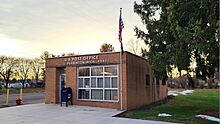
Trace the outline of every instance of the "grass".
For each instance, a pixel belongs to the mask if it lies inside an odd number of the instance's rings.
[[[24,88],[23,91],[23,93],[35,93],[44,92],[44,88]],[[10,89],[10,94],[19,94],[20,93],[20,89]],[[4,88],[2,89],[0,89],[0,93],[5,94],[6,94],[6,89]]]
[[[161,121],[174,122],[190,124],[214,124],[217,122],[214,122],[198,118],[195,117],[196,114],[206,111],[219,111],[219,101],[220,103],[219,96],[219,90],[196,90],[193,94],[185,95],[179,95],[167,103],[160,106],[154,107],[150,109],[146,110],[141,110],[133,111],[125,113],[125,116],[130,118],[134,118],[150,120],[157,120]],[[172,117],[160,117],[156,116],[160,113],[167,113],[172,115]],[[216,116],[219,118],[219,112]]]

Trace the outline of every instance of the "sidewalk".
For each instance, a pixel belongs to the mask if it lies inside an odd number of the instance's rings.
[[[31,105],[15,106],[17,107],[1,108],[0,111],[1,119],[1,123],[16,124],[61,124],[65,123],[84,124],[171,124],[167,122],[151,121],[145,120],[131,119],[125,118],[111,117],[122,112],[114,109],[103,108],[80,106],[60,107],[59,105],[37,104],[29,104]]]

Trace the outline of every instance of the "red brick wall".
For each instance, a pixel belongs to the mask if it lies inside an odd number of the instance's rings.
[[[151,100],[150,93],[150,85],[146,86],[146,81],[145,83],[146,75],[146,74],[150,74],[149,69],[146,62],[144,60],[130,54],[126,54],[127,58],[127,104],[127,109],[134,109],[144,105],[147,103],[150,103],[150,98]]]
[[[77,93],[77,88],[76,90],[77,84],[77,73],[76,69],[78,68],[75,67],[67,67],[66,70],[66,85],[67,87],[71,87],[72,89],[73,100],[73,104],[75,104],[74,100],[76,99]]]
[[[133,109],[135,109],[145,105],[150,104],[159,100],[164,99],[167,95],[166,90],[166,86],[158,85],[154,85],[157,83],[153,82],[153,73],[149,65],[146,60],[137,56],[127,53],[126,55],[127,61],[127,108],[128,110]],[[150,77],[150,84],[148,85],[146,85],[146,77],[147,73]]]
[[[46,79],[45,92],[46,90],[45,95],[45,103],[49,103],[47,104],[53,103],[57,103],[58,101],[58,96],[57,92],[58,94],[57,87],[58,78],[57,69],[55,68],[47,68],[46,73]]]
[[[158,88],[153,84],[153,76],[150,67],[147,62],[143,59],[127,52],[123,53],[123,68],[122,72],[123,80],[123,88],[122,92],[123,96],[123,109],[126,110],[134,109],[153,102],[166,97],[165,90],[166,86]],[[80,105],[91,106],[102,107],[106,107],[120,109],[121,104],[120,103],[120,73],[119,58],[120,53],[110,53],[106,54],[100,54],[98,59],[104,59],[106,63],[102,63],[99,65],[112,64],[117,64],[119,69],[118,82],[118,94],[119,102],[101,102],[93,101],[77,100],[77,66],[66,66],[64,62],[65,57],[58,58],[48,59],[46,65],[46,103],[59,103],[59,71],[58,67],[66,67],[66,86],[72,88],[73,96],[73,104]],[[146,74],[150,74],[150,84],[146,87]],[[157,89],[161,91],[158,95]]]

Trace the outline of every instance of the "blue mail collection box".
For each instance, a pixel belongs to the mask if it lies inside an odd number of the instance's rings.
[[[68,103],[69,101],[72,105],[72,89],[69,87],[65,88],[65,87],[61,89],[61,105],[62,107],[62,103],[65,102],[66,103],[66,107],[68,107]]]

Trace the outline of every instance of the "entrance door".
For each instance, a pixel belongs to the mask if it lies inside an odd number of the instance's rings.
[[[60,81],[59,94],[59,104],[61,101],[61,89],[64,88],[66,81],[66,73],[61,73],[60,76]]]

